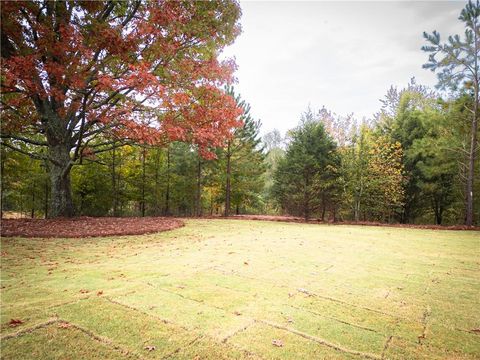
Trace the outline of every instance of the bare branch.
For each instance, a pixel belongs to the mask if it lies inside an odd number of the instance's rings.
[[[128,141],[123,141],[114,145],[104,148],[97,150],[92,151],[94,155],[95,154],[96,154],[113,150],[114,149],[119,148],[125,146],[134,144],[134,142],[132,141],[126,140]]]

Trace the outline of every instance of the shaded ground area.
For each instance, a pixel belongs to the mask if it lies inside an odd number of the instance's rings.
[[[349,221],[340,221],[336,222],[325,222],[332,225],[360,225],[371,226],[394,227],[422,229],[447,230],[471,230],[480,231],[480,226],[453,225],[445,226],[446,225],[417,224],[402,224],[396,223],[388,224],[376,222],[358,221],[359,222]],[[300,217],[286,216],[258,215],[236,215],[228,217],[230,219],[257,220],[269,221],[292,222],[305,223],[305,219]],[[324,223],[319,219],[312,219],[307,222],[313,224],[320,223]]]
[[[157,217],[129,218],[127,217],[80,217],[76,218],[40,219],[1,219],[1,233],[2,237],[16,237],[71,238],[96,237],[119,235],[136,235],[145,234],[170,230],[183,226],[183,221],[178,219]]]
[[[480,232],[441,231],[360,226],[335,226],[259,221],[215,220],[186,220],[186,226],[172,231],[141,236],[96,238],[83,240],[2,238],[1,285],[1,354],[6,359],[72,358],[107,359],[388,359],[478,359],[480,352],[480,301],[478,295],[480,288]]]

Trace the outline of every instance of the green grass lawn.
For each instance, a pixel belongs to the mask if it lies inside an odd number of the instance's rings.
[[[5,359],[165,358],[180,359],[271,359],[472,359],[480,357],[480,232],[418,230],[384,227],[338,226],[231,220],[188,220],[185,227],[169,232],[143,236],[77,239],[2,239],[1,356]],[[9,324],[12,319],[22,320],[16,327]]]

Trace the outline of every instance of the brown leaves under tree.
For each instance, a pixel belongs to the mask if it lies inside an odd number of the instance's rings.
[[[158,232],[175,229],[184,225],[182,221],[177,219],[157,217],[133,218],[126,218],[104,217],[100,218],[86,217],[80,217],[76,218],[36,219],[3,219],[1,226],[1,237],[23,237],[66,238],[97,237],[119,235],[137,235]]]

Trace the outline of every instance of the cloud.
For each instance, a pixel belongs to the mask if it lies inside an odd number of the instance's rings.
[[[462,27],[457,18],[464,3],[459,2],[273,2],[242,2],[243,15],[242,20],[243,32],[234,45],[227,49],[226,56],[236,56],[239,67],[237,89],[252,106],[252,115],[262,119],[264,132],[277,128],[283,132],[295,126],[301,114],[310,103],[314,109],[323,105],[339,114],[355,113],[357,117],[370,116],[380,108],[379,100],[391,85],[405,86],[413,75],[422,83],[432,86],[436,83],[435,75],[421,68],[427,57],[420,49],[423,44],[422,32],[437,29],[444,35],[461,32]]]

